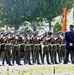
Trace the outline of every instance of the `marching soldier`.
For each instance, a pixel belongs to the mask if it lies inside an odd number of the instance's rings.
[[[4,65],[5,58],[8,65],[11,65],[10,58],[11,60],[11,46],[10,39],[8,37],[4,39],[5,43],[6,44],[1,45],[4,46],[4,54],[3,58],[2,65]]]
[[[38,39],[38,35],[36,34],[34,34],[33,41],[34,46],[33,49],[33,63],[36,63],[36,59],[37,60],[37,64],[40,64],[39,56],[40,46],[40,41]]]
[[[31,52],[31,56],[32,62],[33,64],[33,57],[34,59],[33,52],[33,45],[34,47],[33,41],[33,37],[31,37],[30,42]]]
[[[25,44],[24,43],[20,43],[19,45],[20,47],[19,52],[20,50],[20,58],[24,58],[25,52],[24,53],[25,49]]]
[[[58,59],[59,63],[61,63],[61,59],[62,55],[61,47],[62,43],[61,45],[62,40],[59,35],[56,40],[57,45],[55,46],[57,47]]]
[[[20,58],[23,58],[24,56],[24,51],[25,47],[24,40],[22,36],[19,36],[18,41],[18,43],[20,47]]]
[[[19,46],[17,40],[18,42],[18,36],[15,36],[14,41],[12,48],[12,62],[14,66],[14,62],[16,59],[16,64],[21,65],[22,65],[20,62],[20,51]]]
[[[51,38],[50,45],[51,43],[51,57],[50,55],[51,59],[51,63],[56,64],[58,64],[57,61],[56,57],[57,59],[56,55],[57,49],[56,48],[56,44],[55,37],[54,34]]]
[[[39,38],[38,40],[40,45],[39,46],[39,53],[41,61],[42,64],[42,57],[43,59],[42,52],[42,48],[41,44],[42,38]]]
[[[0,57],[3,53],[3,57],[4,57],[5,45],[3,37],[4,36],[0,37]],[[4,65],[3,61],[2,64],[3,65]],[[6,62],[7,62],[7,61],[6,60]]]
[[[31,48],[30,41],[30,37],[31,36],[27,35],[25,37],[25,49],[24,60],[24,64],[28,64],[27,63],[30,65],[33,65],[31,63],[30,56]]]
[[[51,64],[49,60],[49,47],[47,37],[47,35],[45,33],[43,40],[44,47],[43,48],[43,56],[42,60],[43,58],[42,62],[44,65],[44,58],[46,54],[46,58],[47,64]]]
[[[3,48],[2,50],[2,45],[5,45],[3,43],[4,41],[2,37],[1,36],[0,34],[0,57],[1,55],[4,50]]]
[[[60,47],[59,52],[59,62],[61,63],[64,59],[65,46],[65,43],[64,36],[61,35],[60,38],[60,45],[59,49]]]

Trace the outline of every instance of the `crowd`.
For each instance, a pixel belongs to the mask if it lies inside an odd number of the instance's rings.
[[[24,65],[28,64],[30,65],[34,64],[38,64],[42,65],[40,64],[45,64],[46,61],[47,63],[48,64],[58,64],[63,62],[64,58],[65,47],[65,43],[63,34],[57,36],[52,34],[50,37],[48,34],[44,34],[44,35],[39,37],[37,33],[36,33],[33,35],[26,34],[24,37],[22,34],[8,32],[8,33],[6,32],[4,33],[0,33],[0,56],[3,55],[2,60],[2,65],[4,65],[5,60],[7,64],[10,65],[14,65],[14,61],[16,61],[16,64],[21,65],[22,65],[21,63],[21,59],[23,59],[23,63]],[[45,59],[46,57],[46,60]]]

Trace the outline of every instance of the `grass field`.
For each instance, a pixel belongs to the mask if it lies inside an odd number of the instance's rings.
[[[8,66],[4,67],[6,66],[0,67],[0,75],[74,75],[74,66],[72,65],[51,65],[53,66],[49,65],[39,65],[41,66],[36,65],[28,66],[30,65],[26,66]],[[69,74],[64,74],[67,73]]]

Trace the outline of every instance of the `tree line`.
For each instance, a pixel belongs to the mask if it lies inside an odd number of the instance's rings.
[[[47,19],[49,22],[50,23],[54,17],[59,16],[57,15],[62,15],[63,11],[63,8],[67,7],[69,9],[73,7],[74,0],[0,0],[0,25],[3,24],[1,25],[8,24],[15,27],[17,29],[21,23],[25,21],[30,21],[28,22],[33,21],[44,21],[42,20]]]

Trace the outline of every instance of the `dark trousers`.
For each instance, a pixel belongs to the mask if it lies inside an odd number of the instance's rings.
[[[54,63],[52,64],[57,63],[56,55],[57,49],[56,51],[56,46],[54,45],[52,46],[51,47],[51,54],[50,59],[51,57],[51,63]]]
[[[5,45],[4,44],[0,44],[0,57],[1,55],[4,51],[5,49]]]
[[[58,56],[58,58],[56,57],[59,62],[59,56],[60,58],[59,50],[60,52],[59,47],[60,47],[59,44],[56,44],[56,56]]]
[[[44,46],[43,51],[43,56],[42,60],[43,58],[42,62],[44,65],[44,58],[46,54],[46,62],[49,63],[50,63],[49,60],[49,50],[48,46]]]
[[[4,53],[2,64],[4,65],[4,64],[5,59],[7,64],[11,64],[10,61],[11,55],[10,50],[5,50]]]
[[[43,59],[42,54],[42,48],[40,48],[39,53],[41,61],[42,64],[42,57]]]
[[[59,58],[59,63],[61,63],[64,59],[64,55],[65,49],[65,45],[60,45],[59,48],[59,56],[58,60]]]
[[[64,60],[64,64],[67,64],[68,63],[68,59],[70,51],[71,51],[72,59],[71,57],[71,61],[74,65],[74,49],[66,49],[65,52]]]
[[[12,51],[12,62],[14,66],[14,62],[16,59],[16,64],[18,64],[19,66],[20,62],[20,54],[19,47],[18,46],[14,46],[13,50]]]
[[[30,55],[30,51],[31,47],[29,46],[25,46],[25,50],[24,57],[24,64],[29,63],[27,64],[31,64]]]
[[[10,64],[11,55],[10,51],[11,49],[11,45],[9,45],[5,44],[7,45],[3,44],[1,46],[1,51],[3,51],[4,52],[3,57],[2,63],[4,66],[4,62],[6,59],[6,63],[10,65],[11,63]]]
[[[35,50],[37,51],[34,52],[36,56],[37,61],[39,64],[41,59],[41,64],[42,62],[42,50],[41,45],[37,45],[39,46],[35,46]],[[40,56],[40,59],[39,58]]]
[[[25,45],[20,45],[20,57],[23,58],[24,58],[24,53]]]
[[[35,45],[34,44],[33,51],[33,63],[36,63],[36,59],[38,64],[40,63],[39,56],[39,46]]]

